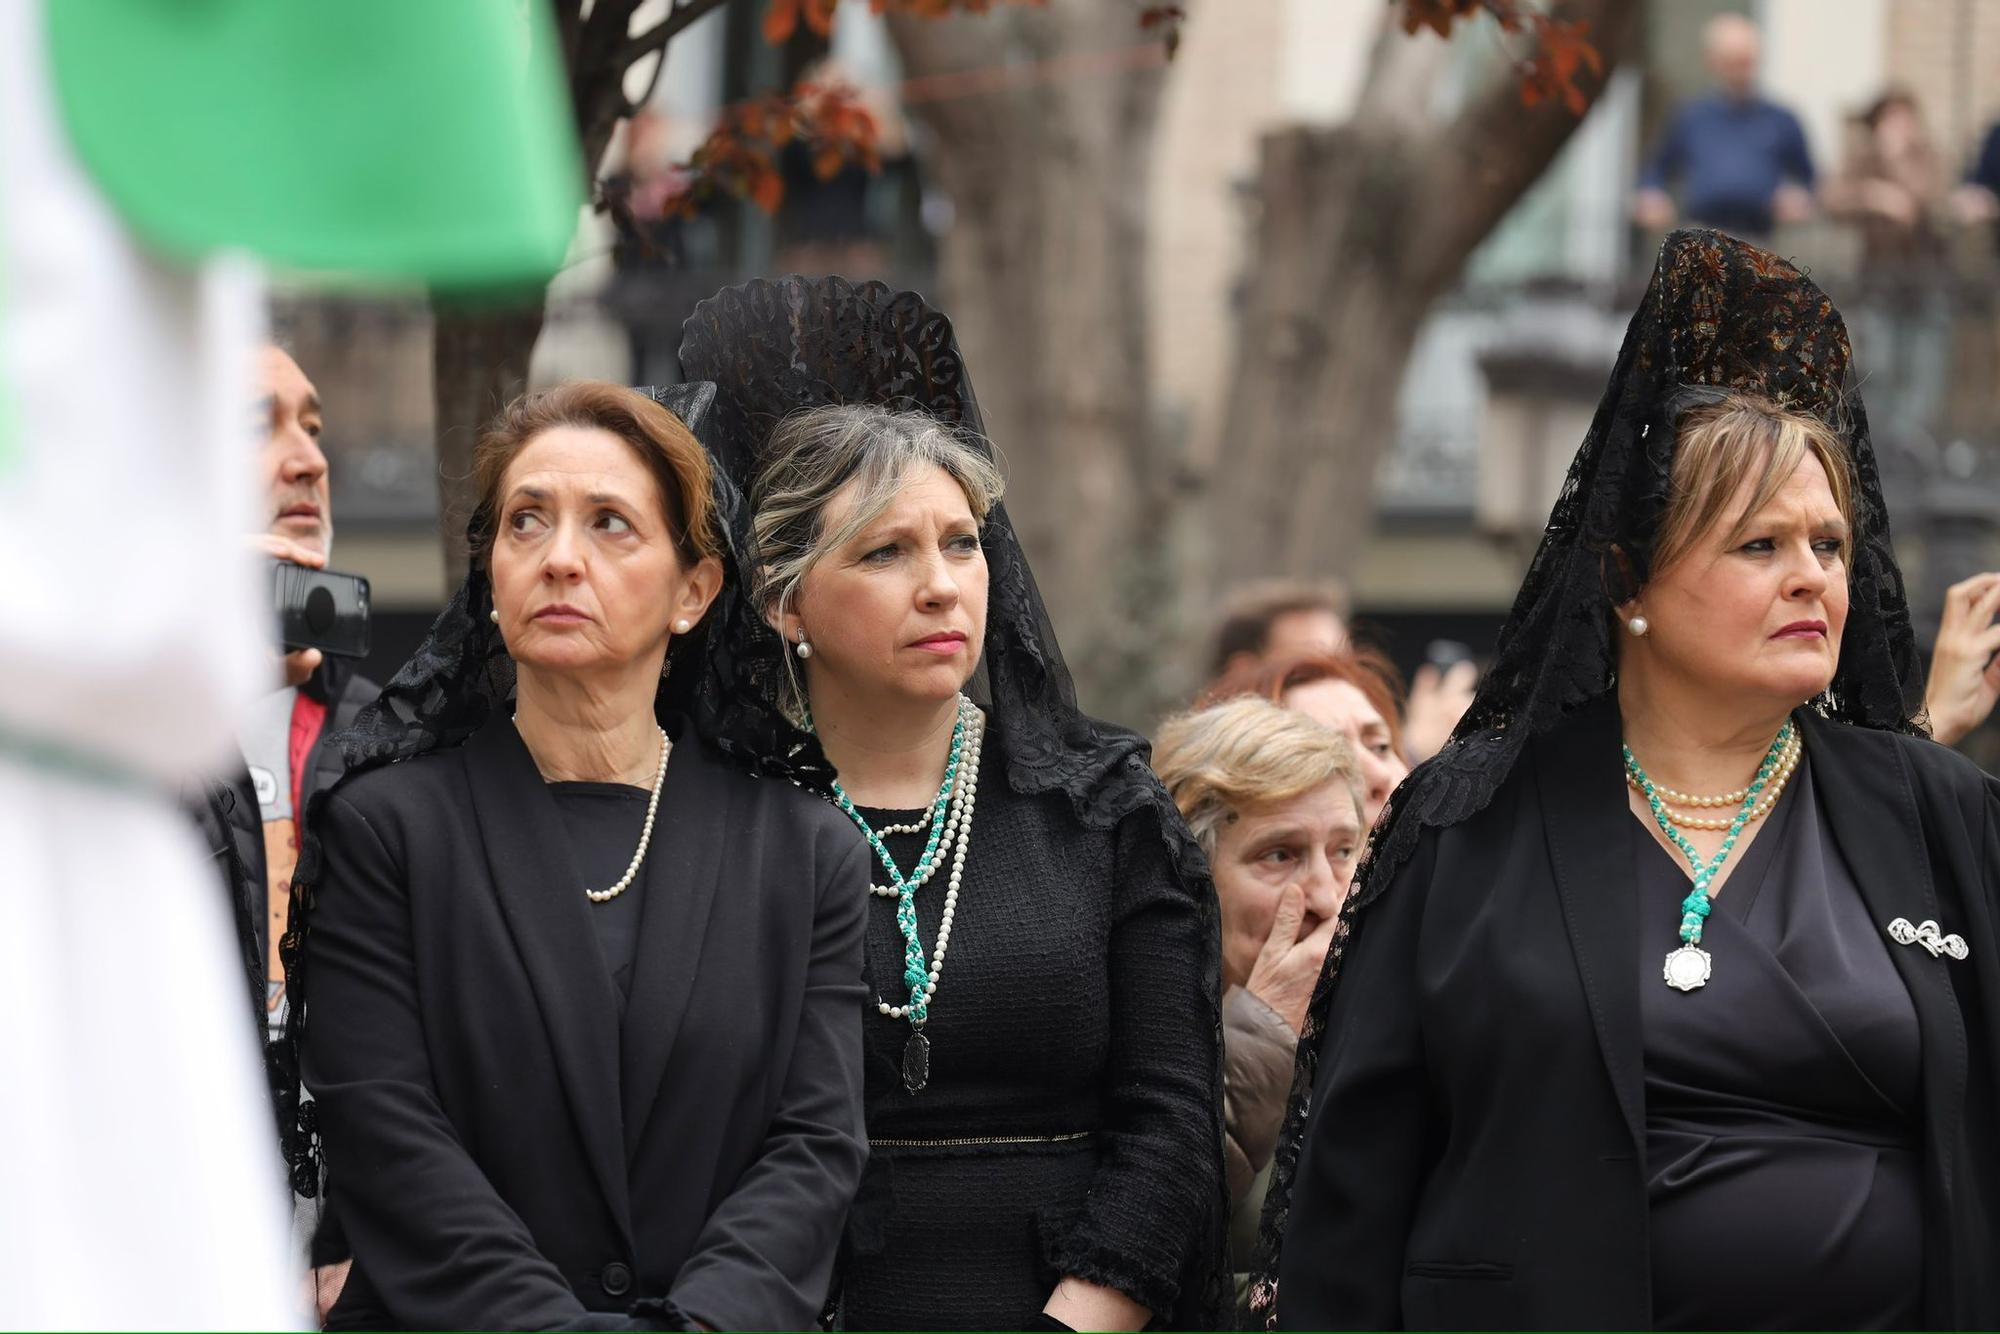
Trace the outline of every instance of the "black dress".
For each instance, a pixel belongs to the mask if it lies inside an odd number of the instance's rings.
[[[643,831],[650,790],[619,783],[572,781],[547,784],[562,823],[571,858],[586,887],[602,891],[623,876]],[[590,917],[608,974],[615,985],[621,1018],[629,1002],[647,877],[641,873],[618,897],[590,905]]]
[[[1207,936],[1200,907],[1171,872],[1160,838],[1135,819],[1103,833],[1082,828],[1060,796],[1024,797],[1012,791],[990,744],[986,751],[952,938],[924,1032],[931,1045],[928,1084],[913,1095],[901,1076],[910,1023],[880,1015],[877,1000],[900,1005],[904,945],[891,898],[871,896],[867,924],[868,1004],[864,1027],[869,1164],[851,1218],[839,1297],[841,1324],[852,1329],[1021,1328],[1038,1314],[1064,1273],[1121,1290],[1168,1322],[1216,1195],[1220,1144],[1213,1142],[1213,1023],[1200,965]],[[935,949],[949,866],[916,893],[925,959]],[[893,835],[886,841],[904,873],[914,872],[925,839],[920,835]],[[919,820],[924,812],[862,811],[874,829]]]
[[[1702,942],[1714,959],[1709,984],[1688,994],[1667,988],[1660,973],[1690,881],[1685,868],[1635,818],[1631,831],[1640,897],[1640,969],[1654,1324],[1661,1329],[1907,1329],[1923,1323],[1924,1224],[1920,1142],[1921,1048],[1916,1009],[1847,867],[1825,830],[1807,760],[1716,899]]]

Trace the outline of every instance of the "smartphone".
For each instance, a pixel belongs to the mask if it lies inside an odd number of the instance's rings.
[[[1427,644],[1424,661],[1442,674],[1462,662],[1473,662],[1475,657],[1473,650],[1463,642],[1447,639],[1436,639]]]
[[[314,569],[288,562],[277,562],[274,568],[274,600],[279,622],[280,640],[285,650],[318,649],[327,654],[353,658],[365,657],[370,651],[370,600],[368,580],[359,576]]]

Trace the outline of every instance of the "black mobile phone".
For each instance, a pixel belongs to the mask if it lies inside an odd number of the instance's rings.
[[[318,649],[327,654],[353,658],[366,657],[370,648],[370,600],[368,580],[359,576],[311,568],[288,562],[277,562],[274,568],[274,600],[279,622],[280,641],[286,650]]]
[[[1462,662],[1472,662],[1475,658],[1473,650],[1463,642],[1447,639],[1434,639],[1426,646],[1425,661],[1442,674]]]

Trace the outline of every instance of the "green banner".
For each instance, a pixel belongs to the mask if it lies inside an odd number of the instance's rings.
[[[280,267],[459,288],[541,282],[558,268],[576,223],[583,181],[556,39],[543,4],[510,0],[48,0],[45,11],[57,100],[76,153],[135,233],[166,253],[189,259],[223,248],[243,248]]]

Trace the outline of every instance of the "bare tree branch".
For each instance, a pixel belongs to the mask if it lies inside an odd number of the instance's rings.
[[[617,64],[621,71],[651,52],[663,51],[675,36],[701,18],[726,4],[730,0],[676,0],[668,17],[648,31],[628,40],[617,54]]]
[[[1417,284],[1436,291],[1454,281],[1466,256],[1494,228],[1550,163],[1581,121],[1555,98],[1531,108],[1521,107],[1519,81],[1510,68],[1469,101],[1449,128],[1431,138],[1421,151],[1416,167],[1416,200],[1451,200],[1450,207],[1422,208],[1413,222],[1410,277]],[[1640,0],[1574,0],[1563,8],[1564,19],[1586,21],[1605,67],[1591,92],[1592,102],[1631,48],[1638,29]]]
[[[1382,12],[1363,87],[1355,106],[1353,121],[1360,128],[1414,132],[1431,119],[1431,105],[1441,78],[1451,59],[1451,43],[1433,36],[1413,36],[1403,33],[1398,6],[1385,6]]]

